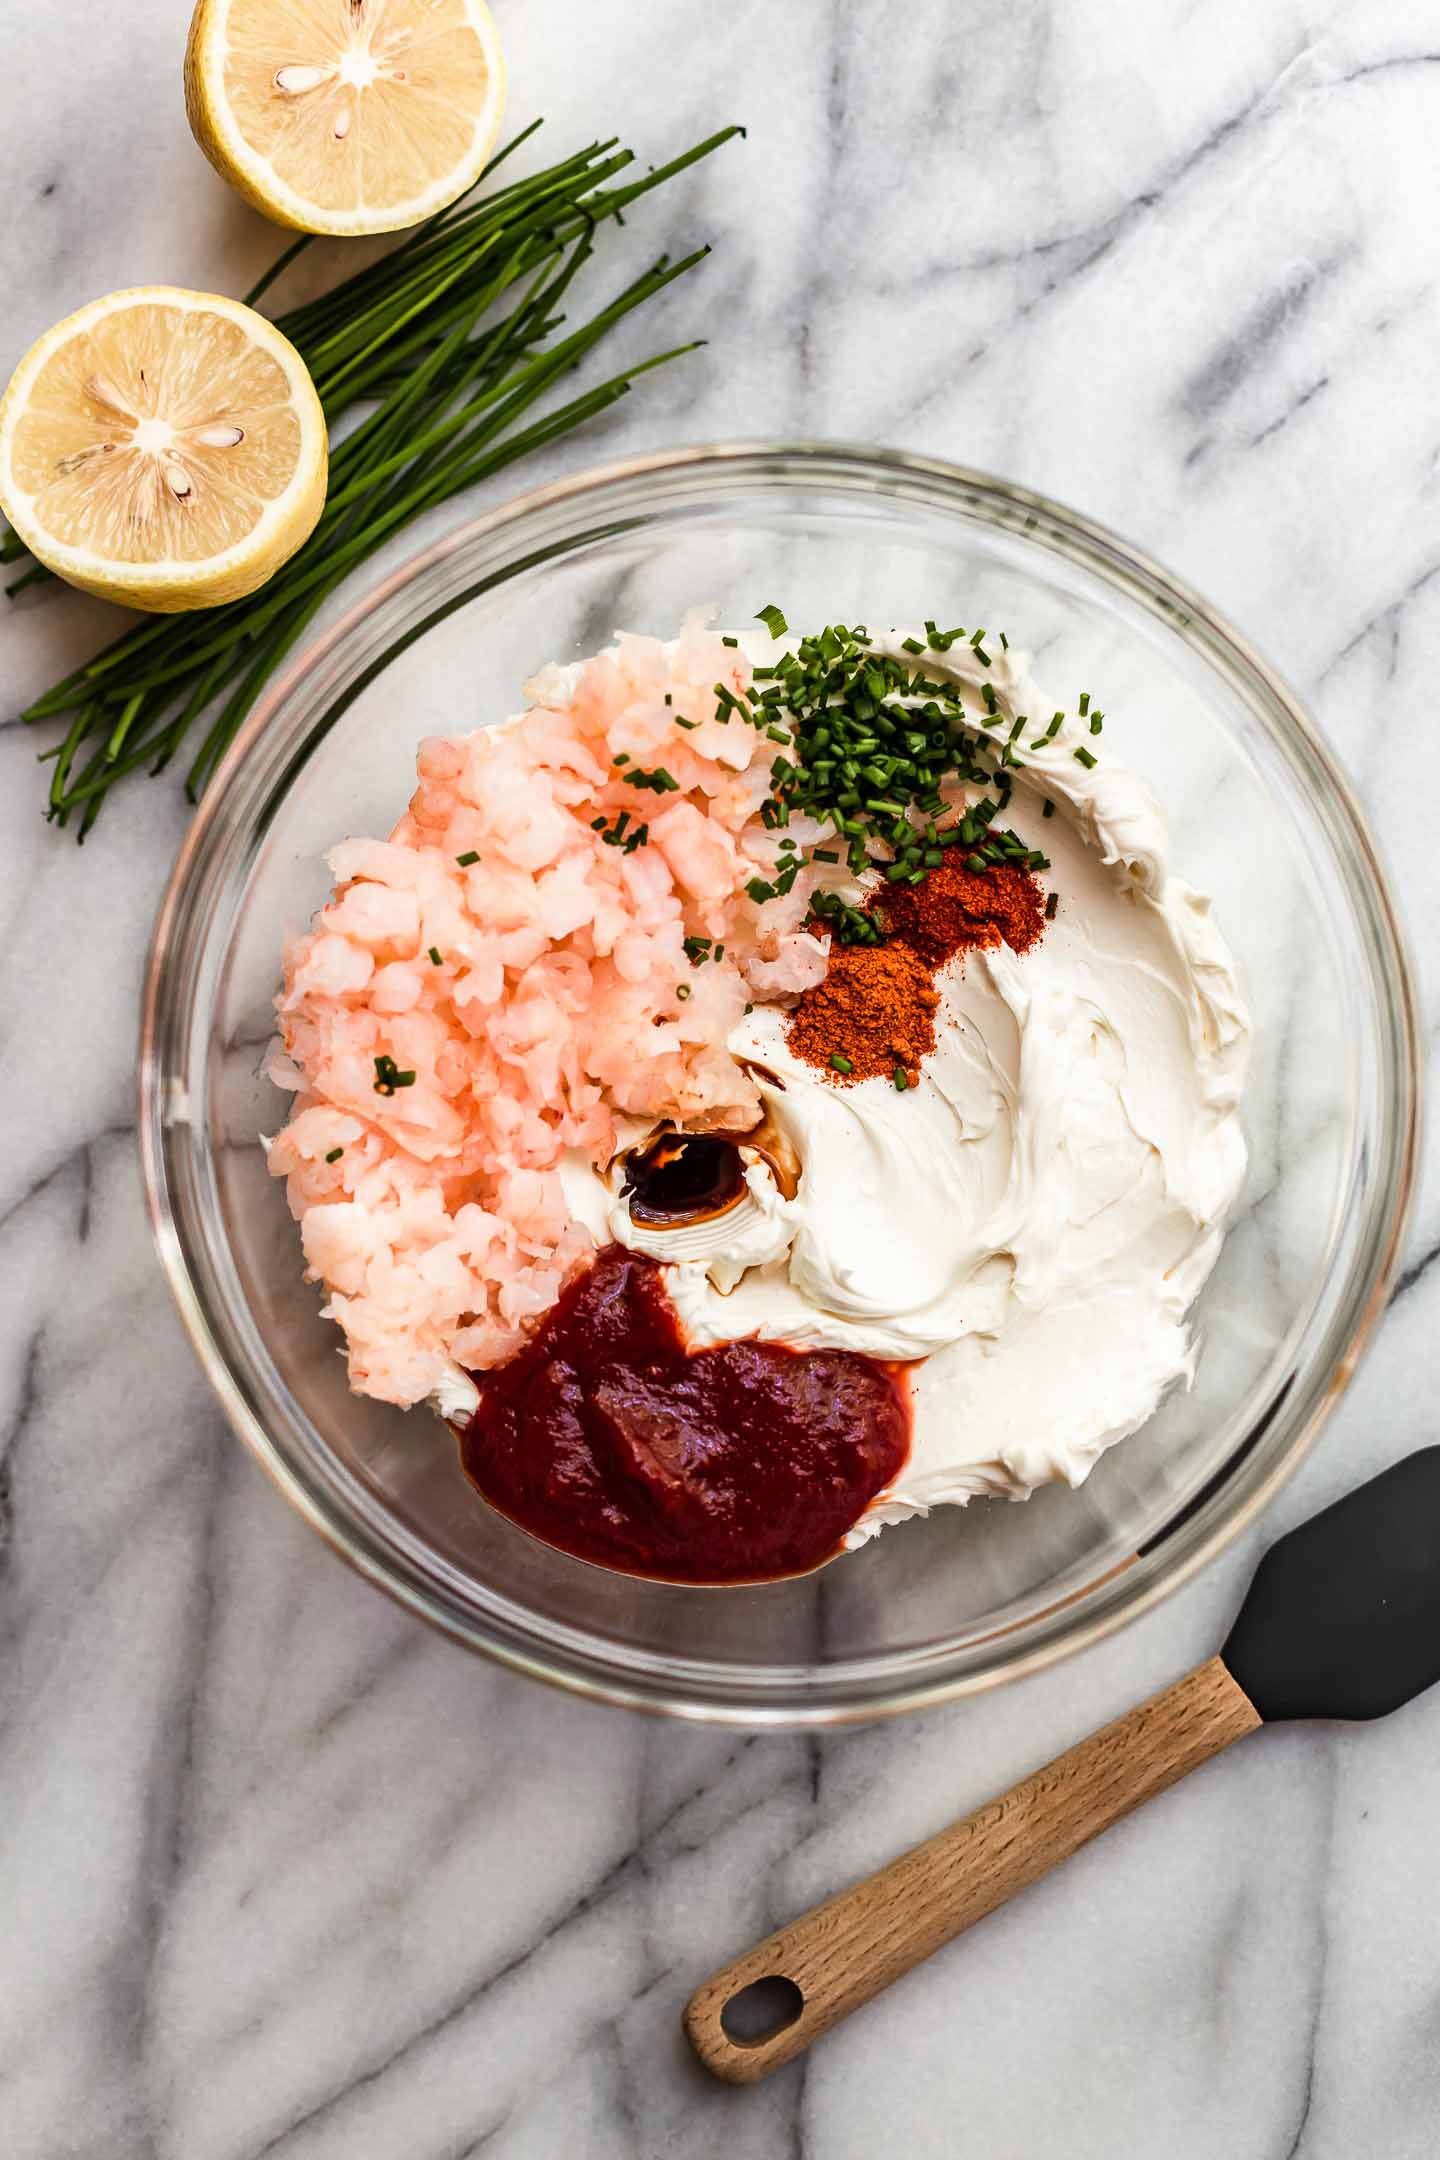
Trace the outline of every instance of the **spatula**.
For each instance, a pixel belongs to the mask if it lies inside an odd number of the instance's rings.
[[[730,2083],[753,2083],[794,2058],[850,2013],[1130,1812],[1260,1725],[1295,1719],[1367,1720],[1388,1714],[1440,1680],[1440,1446],[1413,1454],[1281,1539],[1265,1554],[1221,1654],[1062,1755],[997,1799],[787,1926],[713,1976],[691,1996],[683,2021],[692,2046],[706,2068]]]

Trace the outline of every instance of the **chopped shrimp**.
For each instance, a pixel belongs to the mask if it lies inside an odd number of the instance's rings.
[[[716,682],[742,697],[751,680],[748,659],[692,615],[675,643],[628,635],[582,666],[544,668],[527,687],[528,711],[502,726],[420,743],[415,794],[388,839],[348,838],[330,852],[335,896],[287,952],[272,1073],[297,1092],[292,1117],[267,1150],[299,1222],[307,1269],[330,1293],[326,1311],[344,1330],[353,1386],[384,1400],[410,1405],[434,1391],[457,1364],[479,1372],[512,1356],[592,1248],[589,1233],[570,1217],[557,1169],[567,1149],[608,1161],[619,1113],[713,1126],[758,1114],[754,1085],[725,1044],[750,999],[794,994],[823,973],[825,945],[803,928],[815,879],[806,872],[787,895],[757,906],[745,886],[774,869],[776,843],[759,818],[776,752],[760,730],[716,715]],[[686,951],[695,937],[726,947],[721,959]],[[630,782],[655,770],[676,783],[656,791]]]

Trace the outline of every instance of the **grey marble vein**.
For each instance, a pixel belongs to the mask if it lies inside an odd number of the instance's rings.
[[[1431,1368],[1440,1298],[1440,1182],[1429,1176],[1380,1338],[1322,1444],[1265,1524],[1169,1605],[1075,1663],[947,1713],[815,1739],[689,1731],[571,1702],[471,1661],[369,1592],[290,1516],[228,1435],[190,1358],[149,1248],[134,1152],[133,1044],[147,930],[187,814],[170,778],[120,799],[80,854],[41,820],[44,744],[13,713],[109,634],[102,606],[49,589],[7,608],[0,732],[0,1526],[0,2152],[6,2160],[602,2160],[1152,2160],[1431,2160],[1440,2146],[1440,1709],[1422,1702],[1371,1731],[1277,1731],[1213,1764],[896,1988],[804,2062],[749,2093],[715,2086],[688,2059],[677,2019],[694,1982],[774,1925],[942,1825],[1214,1649],[1262,1540],[1413,1444],[1440,1438]],[[1431,229],[1440,187],[1440,57],[1422,12],[1393,0],[1168,0],[1105,10],[1078,0],[791,0],[497,3],[519,120],[546,113],[545,153],[617,128],[654,160],[733,116],[751,133],[627,229],[628,262],[712,239],[706,267],[624,331],[617,358],[707,334],[707,347],[536,466],[535,479],[629,450],[736,434],[859,435],[990,467],[1092,511],[1207,592],[1299,686],[1357,780],[1412,928],[1430,1053],[1440,1041],[1437,679],[1440,668],[1440,284]],[[114,286],[155,278],[243,292],[277,247],[190,145],[176,84],[185,0],[53,1],[9,40],[1,99],[15,210],[2,235],[4,366],[61,313]],[[1253,1233],[1277,1266],[1314,1132],[1258,1133]],[[323,248],[305,274],[319,290],[343,251]]]

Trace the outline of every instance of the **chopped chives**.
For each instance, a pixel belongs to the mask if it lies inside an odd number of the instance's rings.
[[[732,648],[738,648],[738,638],[729,635],[722,637],[722,644],[727,647]]]
[[[327,1164],[332,1164],[340,1160],[344,1152],[344,1147],[336,1147],[327,1153],[324,1159]]]
[[[1097,763],[1097,759],[1089,750],[1078,746],[1073,753],[1074,759],[1087,769],[1093,769]]]
[[[460,867],[469,867],[479,862],[481,858],[478,851],[471,850],[457,856],[456,861]]]
[[[397,1089],[410,1087],[416,1083],[417,1074],[414,1070],[400,1071],[396,1066],[394,1059],[387,1054],[380,1054],[373,1059],[376,1074],[374,1091],[385,1096],[392,1096]]]
[[[1042,814],[1044,818],[1049,818],[1054,816],[1055,807],[1053,799],[1047,797],[1044,801]]]
[[[898,1092],[905,1092],[909,1085],[909,1079],[908,1075],[903,1067],[895,1067],[893,1074],[893,1085]]]
[[[442,955],[437,947],[433,945],[428,949],[430,961],[437,967],[444,965]]]
[[[692,995],[692,986],[687,983],[681,983],[675,987],[675,996],[680,1002],[688,1001]]]
[[[622,752],[615,754],[612,761],[615,767],[621,768],[631,762],[630,753]]]
[[[675,715],[675,725],[687,731],[694,731],[700,723]]]
[[[756,619],[764,623],[769,630],[772,638],[777,640],[787,634],[788,626],[785,616],[775,604],[768,604],[756,612]]]
[[[1081,693],[1078,702],[1078,711],[1080,716],[1084,717],[1088,714],[1090,706],[1090,696],[1088,691]]]
[[[1047,920],[1054,920],[1058,907],[1058,894],[1051,892],[1047,899],[1045,909],[1045,916]]]
[[[831,1068],[842,1074],[849,1074],[853,1072],[853,1061],[840,1052],[835,1052],[830,1055],[828,1062]]]
[[[1095,736],[1102,733],[1103,715],[1096,713],[1091,716],[1089,725],[1091,735]]]

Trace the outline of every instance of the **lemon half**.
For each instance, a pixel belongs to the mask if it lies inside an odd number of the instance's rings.
[[[185,63],[186,104],[193,133],[214,166],[263,213],[281,225],[334,236],[377,233],[411,226],[454,200],[474,184],[496,138],[505,103],[505,69],[497,31],[483,0],[200,0],[192,21]]]
[[[324,413],[305,364],[287,338],[255,311],[224,297],[163,286],[113,293],[70,316],[41,338],[18,367],[0,405],[0,506],[33,554],[68,582],[123,604],[155,612],[181,611],[236,599],[259,587],[310,535],[325,503],[328,459]]]

